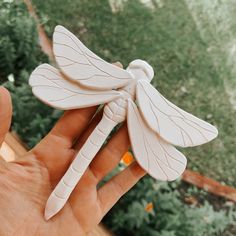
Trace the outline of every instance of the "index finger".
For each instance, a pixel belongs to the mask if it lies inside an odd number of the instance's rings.
[[[97,106],[92,106],[94,107],[90,107],[77,110],[72,110],[66,111],[63,115],[58,121],[48,135],[52,135],[57,136],[63,138],[67,143],[69,148],[73,145],[74,140],[78,138],[84,131],[90,122],[96,111],[97,110]]]
[[[12,107],[11,98],[9,92],[4,87],[0,87],[0,147],[1,145],[7,132],[8,132],[11,122],[12,111]]]

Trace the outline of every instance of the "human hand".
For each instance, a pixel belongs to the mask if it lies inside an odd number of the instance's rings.
[[[0,235],[29,235],[33,236],[60,235],[85,235],[91,231],[118,200],[123,195],[145,174],[144,170],[135,162],[119,173],[100,188],[97,188],[98,183],[110,172],[117,166],[122,156],[127,150],[130,144],[125,124],[118,131],[98,153],[74,190],[69,200],[61,211],[49,221],[45,221],[44,216],[44,210],[46,202],[51,192],[66,171],[76,154],[86,139],[98,123],[101,117],[101,112],[94,117],[97,107],[92,107],[83,109],[67,111],[59,120],[45,138],[24,156],[11,163],[7,163],[2,160],[0,162],[0,217],[1,221],[0,230]],[[0,141],[2,142],[6,133],[9,129],[11,118],[11,102],[9,94],[5,89],[0,88]]]

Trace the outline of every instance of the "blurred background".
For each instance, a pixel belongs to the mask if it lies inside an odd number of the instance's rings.
[[[11,91],[14,107],[12,132],[16,133],[28,148],[33,147],[48,131],[61,114],[61,111],[54,110],[39,102],[32,94],[28,82],[29,75],[36,66],[42,63],[51,62],[50,55],[50,41],[55,25],[61,24],[78,36],[89,48],[106,60],[111,62],[120,61],[126,67],[131,60],[138,58],[146,60],[153,66],[155,73],[153,84],[163,95],[185,110],[215,125],[219,130],[219,137],[211,143],[198,147],[181,150],[188,158],[188,169],[202,177],[208,177],[220,186],[229,186],[234,195],[221,197],[217,190],[207,191],[208,187],[198,188],[199,184],[194,183],[190,184],[183,179],[169,184],[155,181],[151,177],[146,177],[124,196],[105,218],[103,222],[114,235],[121,236],[135,235],[140,236],[187,236],[236,235],[236,210],[235,206],[236,196],[236,85],[236,0],[230,0],[89,0],[30,0],[21,1],[17,0],[0,0],[0,82]],[[111,175],[128,165],[127,156]]]

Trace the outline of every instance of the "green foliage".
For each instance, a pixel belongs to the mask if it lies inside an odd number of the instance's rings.
[[[12,129],[19,134],[24,142],[30,147],[32,147],[41,140],[44,135],[48,133],[49,130],[60,115],[62,113],[43,104],[36,98],[32,95],[31,89],[27,82],[29,77],[29,72],[24,71],[18,76],[20,76],[22,83],[16,87],[13,82],[8,82],[4,84],[9,90],[11,92],[13,104],[13,116]]]
[[[17,132],[28,145],[30,147],[34,146],[48,131],[56,119],[59,115],[59,112],[52,109],[41,103],[34,97],[28,84],[29,75],[36,66],[42,62],[47,62],[48,60],[46,56],[42,53],[38,43],[38,37],[36,24],[32,17],[29,15],[25,5],[23,2],[16,1],[10,2],[0,1],[0,30],[1,34],[0,39],[0,82],[7,81],[8,76],[14,79],[14,81],[3,84],[10,90],[13,101],[13,116],[12,129]]]
[[[6,81],[7,76],[10,74],[14,74],[17,79],[16,83],[19,83],[20,76],[18,76],[23,69],[29,71],[30,71],[42,60],[46,60],[46,57],[42,53],[38,44],[38,36],[37,31],[36,24],[32,17],[30,17],[27,11],[26,7],[24,3],[20,1],[7,2],[0,0],[0,30],[1,34],[0,39],[0,82]]]
[[[189,206],[183,202],[183,198],[178,190],[181,184],[177,183],[168,184],[166,183],[158,183],[149,178],[145,178],[142,182],[138,183],[136,187],[132,190],[124,197],[120,201],[105,218],[105,223],[115,231],[116,235],[134,235],[141,236],[145,235],[152,236],[183,236],[190,235],[199,236],[222,235],[228,225],[236,223],[236,212],[232,213],[231,211],[226,212],[225,210],[215,211],[212,206],[206,200],[200,206],[193,205]],[[152,202],[154,207],[152,211],[145,211],[148,202]],[[184,194],[186,195],[192,190],[191,188]],[[198,190],[198,195],[200,194]]]

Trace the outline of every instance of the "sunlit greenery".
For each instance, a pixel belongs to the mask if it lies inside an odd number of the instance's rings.
[[[47,56],[42,53],[38,42],[39,42],[35,20],[30,16],[24,3],[19,1],[15,2],[5,1],[0,1],[0,78],[0,82],[5,82],[5,85],[11,92],[14,107],[13,112],[13,118],[12,129],[19,134],[24,141],[31,147],[35,145],[48,131],[58,116],[58,112],[44,105],[35,98],[32,94],[31,89],[28,83],[29,76],[32,70],[39,64],[43,62],[47,62]],[[9,78],[11,81],[7,82]]]

